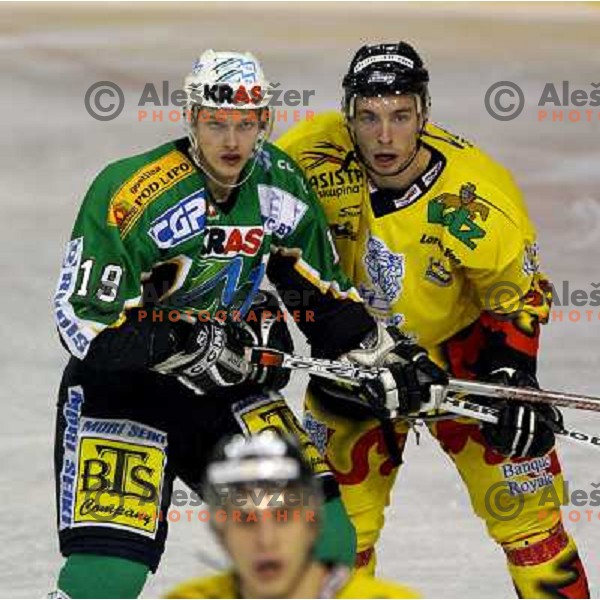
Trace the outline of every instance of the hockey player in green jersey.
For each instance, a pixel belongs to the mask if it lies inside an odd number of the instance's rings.
[[[185,80],[189,136],[108,165],[96,178],[83,201],[63,263],[54,302],[56,322],[63,344],[71,355],[60,386],[55,443],[55,464],[60,551],[67,557],[58,579],[58,594],[73,597],[137,597],[149,572],[157,569],[167,537],[167,521],[158,517],[168,512],[175,476],[196,490],[209,453],[223,435],[237,433],[250,435],[271,427],[297,434],[325,493],[324,527],[315,551],[319,560],[353,564],[354,533],[341,504],[335,480],[278,391],[287,384],[287,374],[279,369],[250,366],[244,359],[244,348],[256,344],[291,350],[291,338],[284,321],[275,317],[279,304],[274,296],[258,289],[266,272],[316,353],[332,357],[359,352],[362,363],[381,364],[385,354],[387,370],[364,394],[392,407],[417,394],[427,395],[435,373],[388,353],[396,349],[395,340],[369,316],[338,263],[319,203],[292,159],[267,142],[270,121],[265,78],[253,55],[206,51]]]

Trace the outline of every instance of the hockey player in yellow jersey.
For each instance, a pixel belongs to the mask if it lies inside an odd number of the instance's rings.
[[[412,589],[389,582],[377,580],[363,572],[352,572],[347,566],[321,563],[313,558],[313,549],[322,517],[321,506],[323,500],[318,482],[295,440],[283,437],[271,429],[252,437],[235,436],[225,443],[221,451],[208,465],[204,489],[206,498],[211,507],[211,525],[233,565],[231,570],[214,576],[187,581],[169,592],[168,598],[420,598]]]
[[[343,113],[326,113],[292,128],[278,142],[304,169],[325,210],[341,261],[374,316],[399,330],[453,376],[537,388],[536,367],[540,327],[549,319],[550,285],[540,271],[536,235],[521,194],[509,172],[473,144],[429,121],[428,73],[418,53],[407,43],[367,45],[358,50],[343,81]],[[499,425],[483,424],[462,417],[428,422],[429,429],[452,460],[468,490],[474,512],[485,521],[489,535],[504,549],[517,593],[522,597],[564,598],[589,597],[587,579],[573,539],[563,528],[559,506],[542,500],[550,485],[558,492],[544,497],[561,498],[563,477],[554,445],[554,432],[563,427],[560,413],[551,406],[496,402],[500,412]],[[349,408],[352,392],[313,378],[306,395],[305,424],[342,485],[342,497],[358,534],[358,565],[374,570],[374,547],[379,537],[411,419],[378,420]],[[404,414],[415,414],[419,408],[418,380],[402,391],[416,399]],[[491,491],[503,489],[502,506],[495,506]]]

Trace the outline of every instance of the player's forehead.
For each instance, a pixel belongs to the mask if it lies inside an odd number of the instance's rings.
[[[394,95],[376,96],[358,96],[356,99],[356,112],[372,112],[378,114],[390,114],[399,111],[412,111],[414,108],[414,98],[412,94],[392,94]]]

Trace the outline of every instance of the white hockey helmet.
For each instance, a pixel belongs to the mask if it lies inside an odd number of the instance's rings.
[[[255,56],[248,52],[242,53],[225,51],[219,52],[212,50],[206,50],[193,64],[192,72],[187,75],[184,82],[184,89],[187,95],[186,108],[191,111],[196,107],[232,109],[238,109],[242,110],[266,108],[269,102],[267,91],[269,84],[264,75],[261,65]]]
[[[253,54],[224,51],[217,52],[211,49],[204,52],[194,63],[191,71],[184,79],[184,90],[187,96],[184,111],[184,121],[191,148],[191,154],[197,166],[210,178],[217,181],[211,173],[203,165],[201,159],[201,150],[198,146],[196,135],[198,112],[206,108],[213,108],[231,110],[259,110],[261,130],[255,145],[252,167],[242,181],[232,185],[220,183],[226,187],[237,187],[249,178],[256,165],[257,156],[272,130],[272,113],[268,107],[270,99],[268,93],[269,83],[266,79],[260,63]]]

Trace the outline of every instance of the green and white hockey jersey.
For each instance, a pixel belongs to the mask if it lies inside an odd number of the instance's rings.
[[[269,275],[279,290],[312,290],[314,298],[307,303],[318,312],[315,320],[320,327],[304,330],[310,339],[311,331],[325,335],[332,310],[352,305],[352,312],[358,314],[360,298],[340,268],[324,215],[317,199],[292,159],[271,144],[265,144],[259,153],[253,171],[223,207],[209,201],[204,174],[196,167],[187,152],[188,139],[179,139],[139,155],[111,163],[96,178],[84,199],[64,258],[54,301],[56,322],[63,341],[73,356],[84,359],[95,337],[105,329],[119,327],[126,319],[128,309],[152,305],[163,309],[215,315],[219,311],[245,313],[261,283],[270,258]],[[250,162],[240,176],[243,181],[251,167]]]

